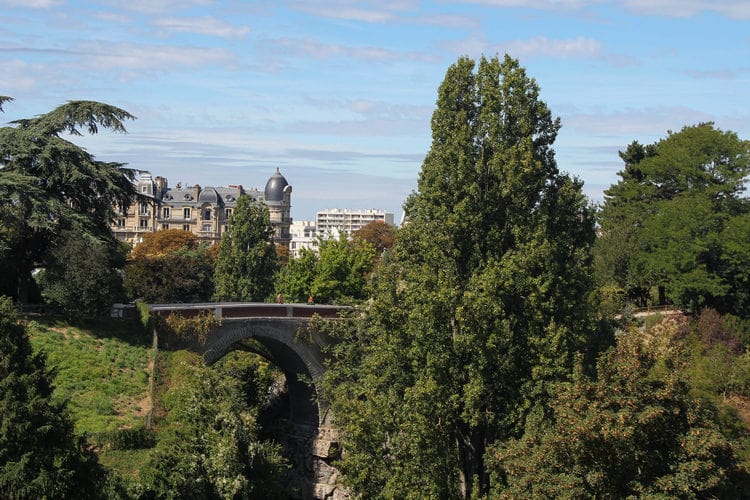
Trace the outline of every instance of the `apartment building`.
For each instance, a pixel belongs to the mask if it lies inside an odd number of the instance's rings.
[[[218,242],[229,227],[229,220],[240,196],[247,195],[254,200],[265,203],[269,210],[270,220],[275,232],[274,238],[277,243],[287,245],[291,238],[289,229],[292,221],[290,216],[292,187],[278,170],[268,179],[264,190],[246,189],[239,185],[221,186],[217,187],[196,185],[192,186],[183,186],[179,183],[173,188],[169,188],[167,179],[161,176],[153,177],[147,173],[141,174],[136,184],[140,199],[118,218],[112,229],[117,238],[135,245],[141,242],[144,233],[165,229],[180,229],[192,232],[204,241]]]
[[[334,231],[344,232],[349,235],[373,221],[381,221],[387,224],[394,225],[394,214],[380,210],[372,209],[359,210],[339,209],[335,208],[317,212],[316,217],[316,229],[321,234]]]

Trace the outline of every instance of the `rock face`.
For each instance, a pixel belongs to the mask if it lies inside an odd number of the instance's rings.
[[[345,500],[351,498],[348,492],[341,483],[341,475],[334,465],[340,454],[339,434],[336,429],[329,427],[323,427],[317,432],[313,429],[296,427],[289,436],[284,445],[286,453],[292,464],[287,476],[288,492],[290,498],[305,499]]]

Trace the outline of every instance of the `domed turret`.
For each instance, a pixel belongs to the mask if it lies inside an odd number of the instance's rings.
[[[282,202],[284,199],[285,188],[289,185],[286,179],[280,173],[277,167],[275,174],[271,177],[269,179],[265,187],[264,195],[264,199],[266,203]]]

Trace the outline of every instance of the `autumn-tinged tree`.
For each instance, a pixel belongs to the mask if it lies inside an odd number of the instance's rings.
[[[177,250],[195,250],[199,245],[199,241],[197,236],[191,232],[178,229],[168,229],[144,234],[142,241],[132,249],[130,257],[133,261],[145,257],[155,257],[162,256]]]
[[[376,258],[378,258],[388,249],[393,246],[397,230],[395,227],[379,220],[374,220],[352,234],[353,239],[357,239],[366,241],[376,250]]]
[[[140,299],[151,303],[202,302],[211,300],[214,290],[213,277],[214,273],[215,255],[211,248],[200,244],[198,238],[193,234],[187,231],[172,229],[145,234],[142,242],[131,251],[125,270],[124,285],[129,298],[133,300]]]
[[[74,230],[107,242],[115,241],[108,226],[116,215],[116,210],[128,207],[136,195],[132,182],[135,172],[124,167],[122,163],[98,161],[84,149],[63,138],[63,134],[81,135],[81,128],[94,135],[102,128],[125,133],[124,121],[135,118],[124,110],[110,105],[89,101],[71,101],[47,113],[28,119],[15,120],[10,126],[0,128],[0,245],[0,255],[8,271],[13,273],[16,283],[10,293],[20,301],[26,299],[31,270],[46,265],[50,247],[64,230]],[[6,102],[8,98],[0,98],[0,102]]]
[[[531,426],[524,437],[501,446],[490,453],[495,479],[494,496],[498,498],[610,498],[646,497],[694,498],[743,498],[747,496],[748,474],[740,465],[730,442],[719,432],[709,408],[691,397],[685,370],[688,357],[679,331],[687,328],[684,319],[666,321],[646,331],[633,329],[618,337],[617,345],[599,359],[596,381],[579,372],[573,382],[561,384],[559,393],[552,404],[550,421]]]
[[[409,223],[399,230],[395,244],[385,255],[376,277],[376,291],[363,326],[347,338],[358,345],[350,363],[344,357],[332,359],[328,386],[337,420],[344,432],[346,452],[340,465],[352,487],[361,493],[403,498],[415,493],[433,498],[476,497],[489,493],[490,481],[484,454],[490,444],[520,435],[529,417],[543,418],[553,384],[570,376],[576,351],[586,348],[590,326],[587,297],[591,287],[590,248],[594,241],[593,216],[581,191],[581,182],[558,172],[552,147],[560,125],[539,96],[539,87],[514,58],[481,58],[475,72],[475,62],[464,57],[450,67],[438,91],[437,107],[432,118],[432,145],[423,163],[417,192],[404,205]]]
[[[273,291],[274,278],[279,266],[277,254],[272,240],[273,232],[267,207],[261,203],[253,201],[250,197],[240,196],[231,217],[229,231],[225,233],[220,244],[215,271],[215,297],[219,300],[262,301],[270,296]]]

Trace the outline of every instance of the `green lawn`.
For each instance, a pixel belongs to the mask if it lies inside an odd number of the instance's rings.
[[[113,431],[117,429],[141,427],[151,404],[149,392],[150,363],[152,356],[151,341],[137,322],[117,319],[90,321],[74,326],[63,321],[42,318],[28,321],[30,337],[33,347],[46,353],[48,366],[56,371],[54,397],[66,400],[78,433],[94,434]]]

